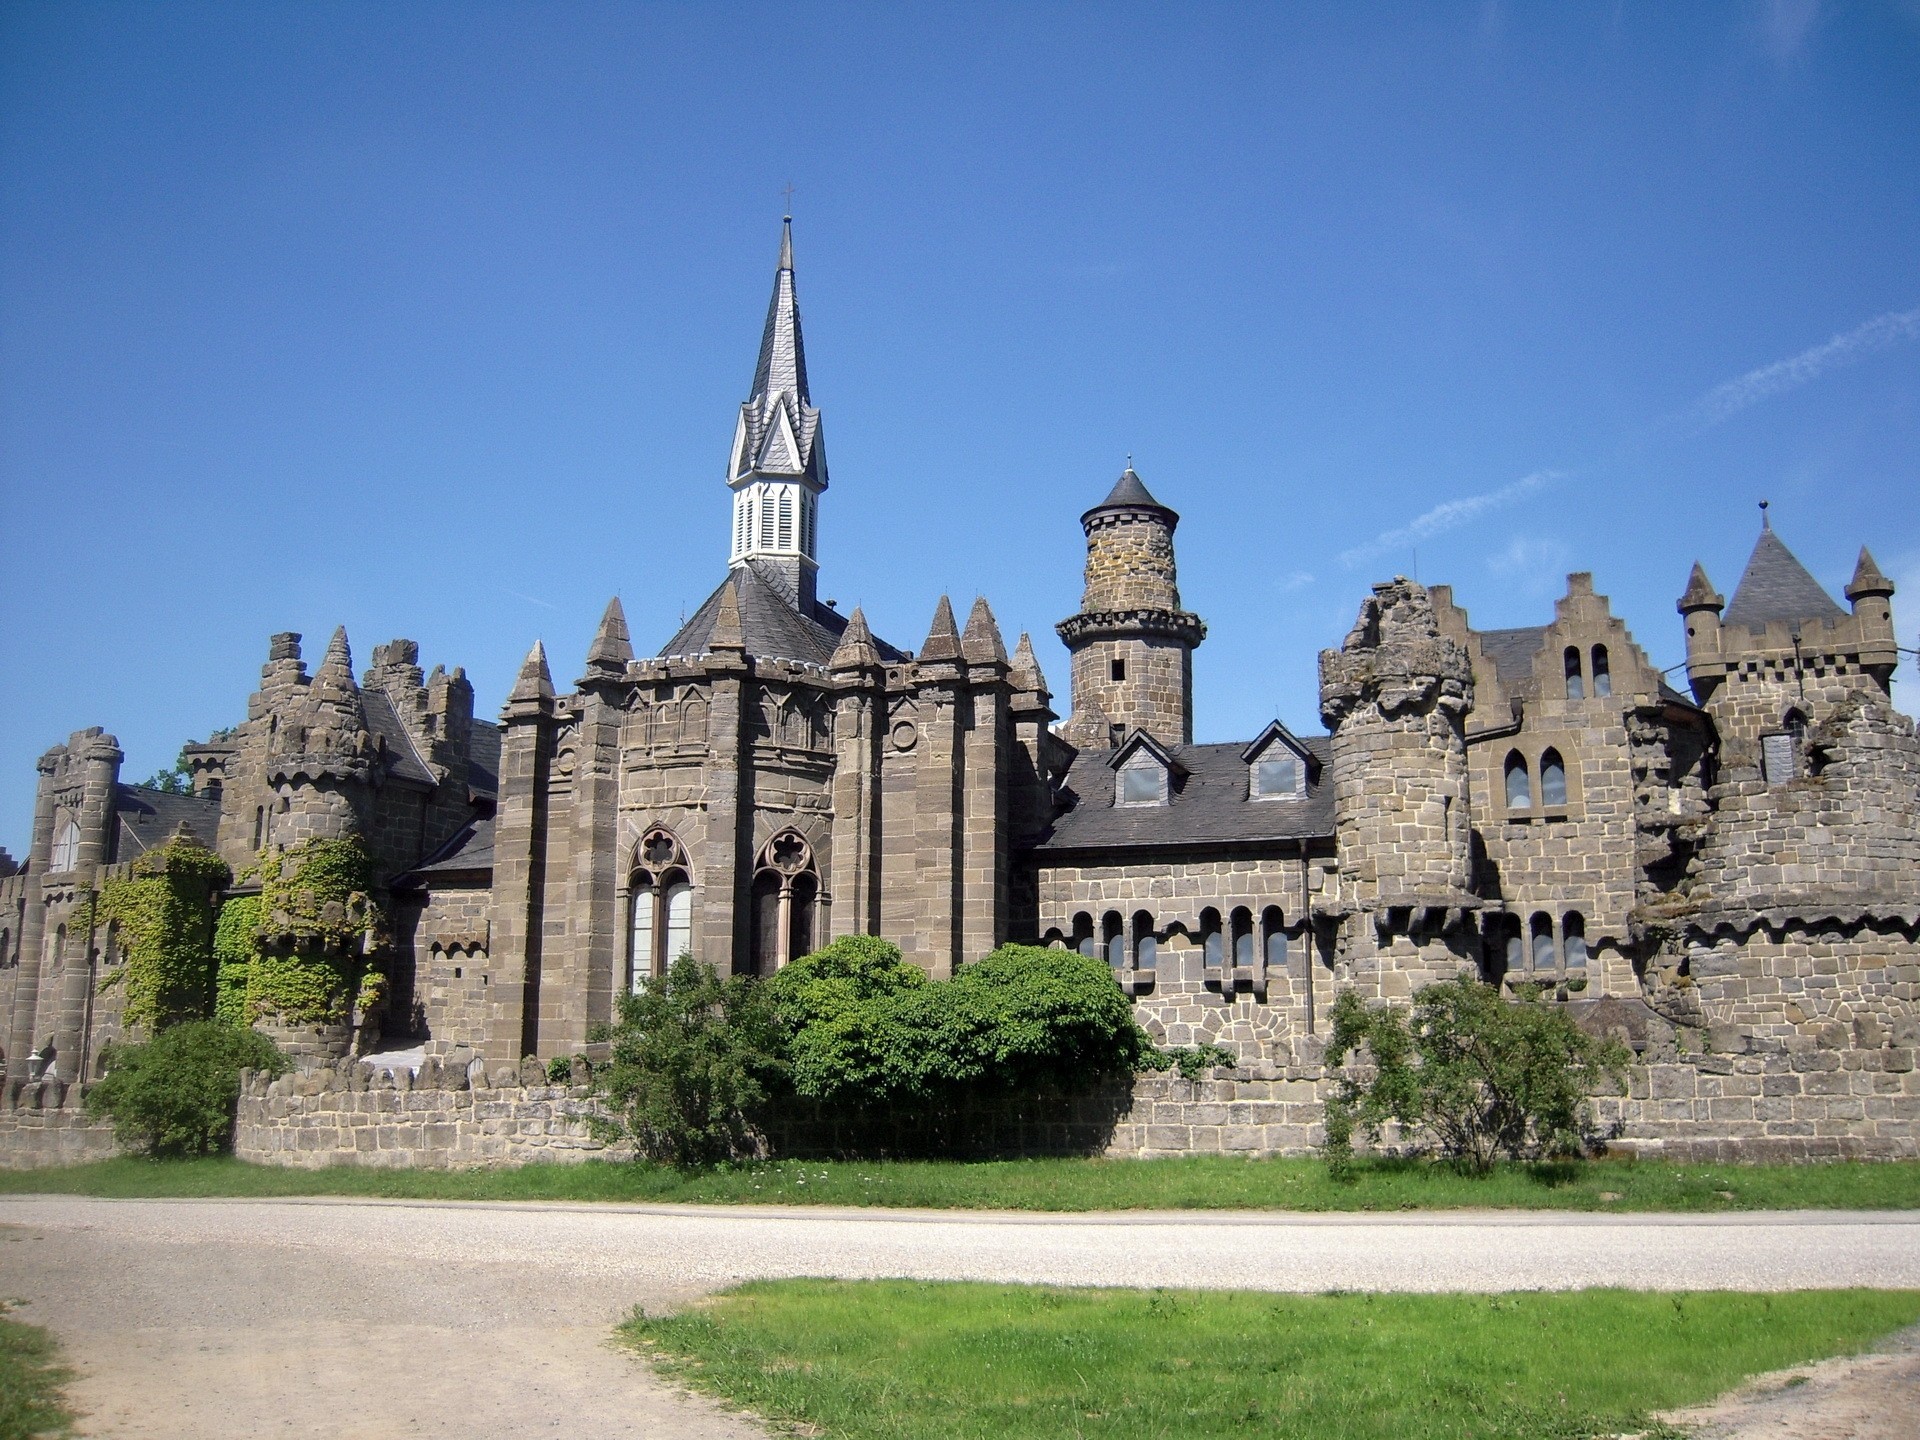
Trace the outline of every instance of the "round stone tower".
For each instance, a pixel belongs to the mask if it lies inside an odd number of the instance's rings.
[[[1378,963],[1398,972],[1399,993],[1449,972],[1449,962],[1469,953],[1465,921],[1478,902],[1471,893],[1472,859],[1464,717],[1473,704],[1472,668],[1463,647],[1440,633],[1428,591],[1414,582],[1399,578],[1374,587],[1341,648],[1320,653],[1321,715],[1330,732],[1341,907],[1348,917],[1341,949],[1347,963],[1378,957]],[[1383,993],[1396,993],[1382,975]]]
[[[1169,746],[1192,743],[1191,654],[1207,633],[1199,617],[1180,608],[1173,538],[1179,515],[1155,500],[1129,465],[1107,498],[1080,518],[1088,541],[1082,610],[1055,627],[1071,655],[1071,717],[1060,733],[1081,748],[1108,748],[1139,727]]]

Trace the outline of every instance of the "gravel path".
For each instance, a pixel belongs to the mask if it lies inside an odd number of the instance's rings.
[[[662,1387],[641,1364],[605,1344],[609,1326],[637,1303],[666,1307],[747,1278],[802,1275],[873,1276],[1272,1289],[1474,1290],[1587,1287],[1775,1289],[1857,1285],[1920,1288],[1920,1216],[1904,1213],[1779,1213],[1713,1217],[1528,1214],[1050,1216],[718,1207],[510,1205],[359,1201],[109,1201],[62,1197],[0,1197],[0,1295],[29,1300],[24,1317],[52,1327],[82,1372],[73,1396],[90,1414],[86,1433],[111,1436],[486,1437],[570,1433],[600,1436],[744,1437],[758,1433],[743,1421]]]

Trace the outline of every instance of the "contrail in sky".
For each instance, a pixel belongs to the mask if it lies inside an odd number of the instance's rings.
[[[1500,508],[1538,490],[1564,474],[1559,471],[1541,469],[1497,490],[1445,502],[1422,514],[1405,526],[1382,533],[1371,540],[1341,553],[1337,558],[1343,566],[1349,567],[1446,532],[1489,511]]]
[[[1789,358],[1755,369],[1710,391],[1695,407],[1695,412],[1709,427],[1764,399],[1805,384],[1827,370],[1920,335],[1920,308],[1886,313]]]

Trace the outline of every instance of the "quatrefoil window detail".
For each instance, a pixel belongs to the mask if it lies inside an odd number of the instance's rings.
[[[640,852],[644,861],[655,868],[664,867],[674,859],[677,847],[671,837],[661,832],[655,832],[644,839]]]
[[[777,837],[769,845],[769,858],[776,868],[786,873],[793,874],[805,868],[809,858],[808,848],[804,840],[789,831]]]

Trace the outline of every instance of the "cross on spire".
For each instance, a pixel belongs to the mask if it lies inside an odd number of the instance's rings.
[[[782,189],[784,218],[790,220],[792,210],[791,197],[797,188],[789,181]]]

